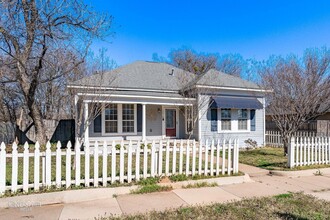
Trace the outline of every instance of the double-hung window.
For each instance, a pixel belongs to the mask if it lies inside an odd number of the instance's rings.
[[[105,132],[108,133],[118,133],[118,108],[117,104],[111,104],[107,106],[106,105],[105,112]]]
[[[134,104],[123,104],[122,107],[122,132],[125,133],[133,133],[135,129],[134,128],[135,121],[134,120],[135,116],[134,109]]]
[[[246,109],[238,109],[238,130],[248,130],[248,110]]]
[[[221,109],[221,130],[231,130],[231,109]]]

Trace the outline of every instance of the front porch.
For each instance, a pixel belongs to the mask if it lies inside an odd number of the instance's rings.
[[[108,100],[99,100],[98,102],[102,107],[101,114],[91,121],[89,125],[84,131],[85,143],[97,141],[127,141],[131,140],[138,141],[169,139],[186,139],[190,135],[187,128],[192,121],[187,113],[187,109],[192,109],[192,103],[187,103],[187,101],[191,101],[193,100],[169,99],[159,99],[150,101],[138,100],[132,100],[131,96],[129,100],[128,98],[118,100],[114,99]],[[90,102],[89,100],[84,100],[85,118],[88,118]]]

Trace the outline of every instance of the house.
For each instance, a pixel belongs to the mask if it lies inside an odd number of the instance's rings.
[[[92,75],[71,83],[68,88],[73,89],[76,95],[76,101],[81,100],[84,104],[86,119],[90,110],[91,103],[99,103],[102,107],[101,114],[93,120],[85,131],[85,140],[145,140],[175,138],[181,139],[192,138],[198,140],[212,138],[239,138],[242,147],[245,140],[250,139],[257,141],[258,145],[263,145],[265,140],[265,112],[264,108],[265,100],[264,96],[265,91],[254,83],[212,69],[198,77],[192,73],[183,70],[166,63],[162,63],[142,61],[138,61],[108,72]]]

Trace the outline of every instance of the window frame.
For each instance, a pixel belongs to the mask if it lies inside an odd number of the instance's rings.
[[[251,122],[250,119],[250,109],[246,109],[247,111],[247,129],[245,130],[239,130],[238,127],[238,110],[240,109],[230,109],[231,113],[231,130],[222,130],[221,127],[221,118],[222,120],[221,113],[221,108],[219,108],[218,111],[218,133],[246,133],[251,132],[250,127]],[[227,108],[222,108],[225,109],[229,109]]]
[[[117,105],[117,115],[118,113],[117,120],[118,120],[117,127],[117,133],[109,133],[105,132],[105,111],[107,103],[103,104],[102,107],[102,136],[109,136],[132,135],[137,135],[137,104],[132,104],[134,105],[134,132],[123,132],[123,104],[131,104],[133,103],[108,103],[109,104],[113,104]]]

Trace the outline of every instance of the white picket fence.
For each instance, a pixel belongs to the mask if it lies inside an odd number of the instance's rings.
[[[302,166],[318,164],[330,164],[330,137],[292,137],[288,151],[288,166],[291,168],[297,166]]]
[[[283,147],[283,141],[282,139],[279,131],[266,131],[265,137],[266,139],[266,146],[277,147]],[[295,132],[293,136],[296,137],[314,137],[318,134],[315,132],[305,132],[301,131],[303,132]]]
[[[20,190],[27,192],[31,189],[37,191],[44,187],[51,187],[51,186],[68,188],[74,185],[77,186],[96,187],[100,185],[105,186],[112,184],[117,181],[121,183],[127,182],[138,181],[143,178],[158,176],[168,176],[176,174],[193,175],[212,175],[226,174],[230,175],[238,172],[238,163],[239,151],[238,140],[211,141],[207,141],[203,144],[190,140],[179,140],[165,141],[164,140],[149,142],[113,142],[109,144],[105,142],[101,145],[97,142],[90,148],[88,143],[82,151],[81,144],[77,141],[73,152],[70,141],[65,150],[61,149],[61,144],[58,142],[53,152],[50,142],[47,143],[45,151],[41,152],[38,142],[33,146],[33,150],[26,142],[23,152],[18,151],[15,142],[11,148],[12,151],[8,148],[6,153],[6,145],[1,142],[0,151],[0,195],[7,191],[14,193]]]

